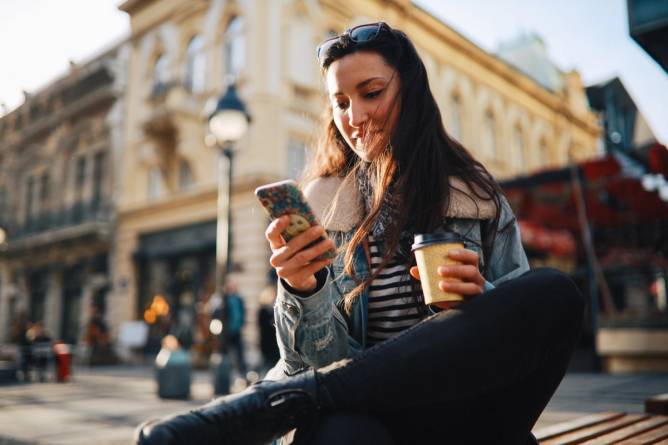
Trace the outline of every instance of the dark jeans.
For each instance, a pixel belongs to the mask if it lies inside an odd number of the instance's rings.
[[[224,348],[223,346],[224,352],[231,356],[232,360],[238,371],[244,379],[246,378],[247,368],[244,351],[244,347],[240,333],[230,335],[225,339]]]
[[[488,443],[493,444],[526,444],[531,429],[562,379],[579,334],[583,318],[584,299],[570,278],[556,270],[538,269],[474,298],[455,309],[438,313],[387,341],[367,350],[358,358],[336,363],[322,370],[322,386],[329,395],[336,411],[323,416],[315,428],[296,432],[296,443],[327,444],[331,443],[430,444]],[[377,440],[369,442],[367,431],[373,431]]]

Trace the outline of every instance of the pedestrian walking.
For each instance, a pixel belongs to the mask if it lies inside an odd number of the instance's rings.
[[[570,278],[554,270],[530,270],[520,240],[518,224],[497,183],[483,165],[445,131],[421,58],[406,34],[381,22],[357,26],[320,44],[317,57],[325,79],[329,102],[322,140],[307,171],[305,194],[322,223],[285,242],[281,235],[291,219],[284,216],[271,222],[265,233],[272,252],[270,262],[279,277],[275,320],[281,359],[268,376],[281,380],[261,382],[234,396],[222,398],[191,412],[144,424],[138,431],[138,444],[214,443],[261,444],[295,430],[294,443],[324,444],[455,443],[532,444],[531,428],[562,378],[580,330],[584,301]],[[450,251],[434,268],[419,273],[411,247],[418,234],[456,234],[465,246]],[[464,301],[427,307],[419,278],[443,291],[458,294]],[[323,253],[336,248],[335,259],[322,259]]]
[[[245,324],[245,307],[242,296],[239,293],[237,284],[233,279],[229,278],[225,281],[224,292],[224,305],[223,309],[225,314],[223,325],[223,352],[230,356],[238,372],[243,379],[246,379],[247,369],[242,331]]]

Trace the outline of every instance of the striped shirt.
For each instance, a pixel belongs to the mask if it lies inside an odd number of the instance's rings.
[[[368,322],[367,343],[369,347],[388,339],[407,328],[419,322],[422,317],[419,308],[419,304],[411,294],[411,279],[408,269],[408,265],[404,263],[396,256],[388,263],[380,273],[370,284],[368,302]],[[372,274],[376,272],[382,261],[381,242],[369,235],[368,240]]]

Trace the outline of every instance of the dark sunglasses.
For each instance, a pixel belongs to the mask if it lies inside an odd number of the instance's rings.
[[[325,57],[332,45],[339,41],[340,38],[347,35],[353,42],[357,44],[370,42],[376,39],[383,31],[391,31],[391,27],[384,22],[378,22],[376,23],[372,23],[360,25],[350,28],[342,34],[329,38],[322,42],[317,48],[317,57],[321,67],[323,65]]]

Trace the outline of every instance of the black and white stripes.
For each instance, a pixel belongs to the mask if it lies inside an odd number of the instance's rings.
[[[367,345],[372,346],[394,336],[405,329],[417,323],[422,317],[421,312],[415,298],[411,294],[411,278],[408,271],[408,265],[401,262],[395,256],[372,282],[369,289],[368,308],[368,322]],[[376,272],[382,260],[381,243],[371,235],[368,239],[372,273]]]

